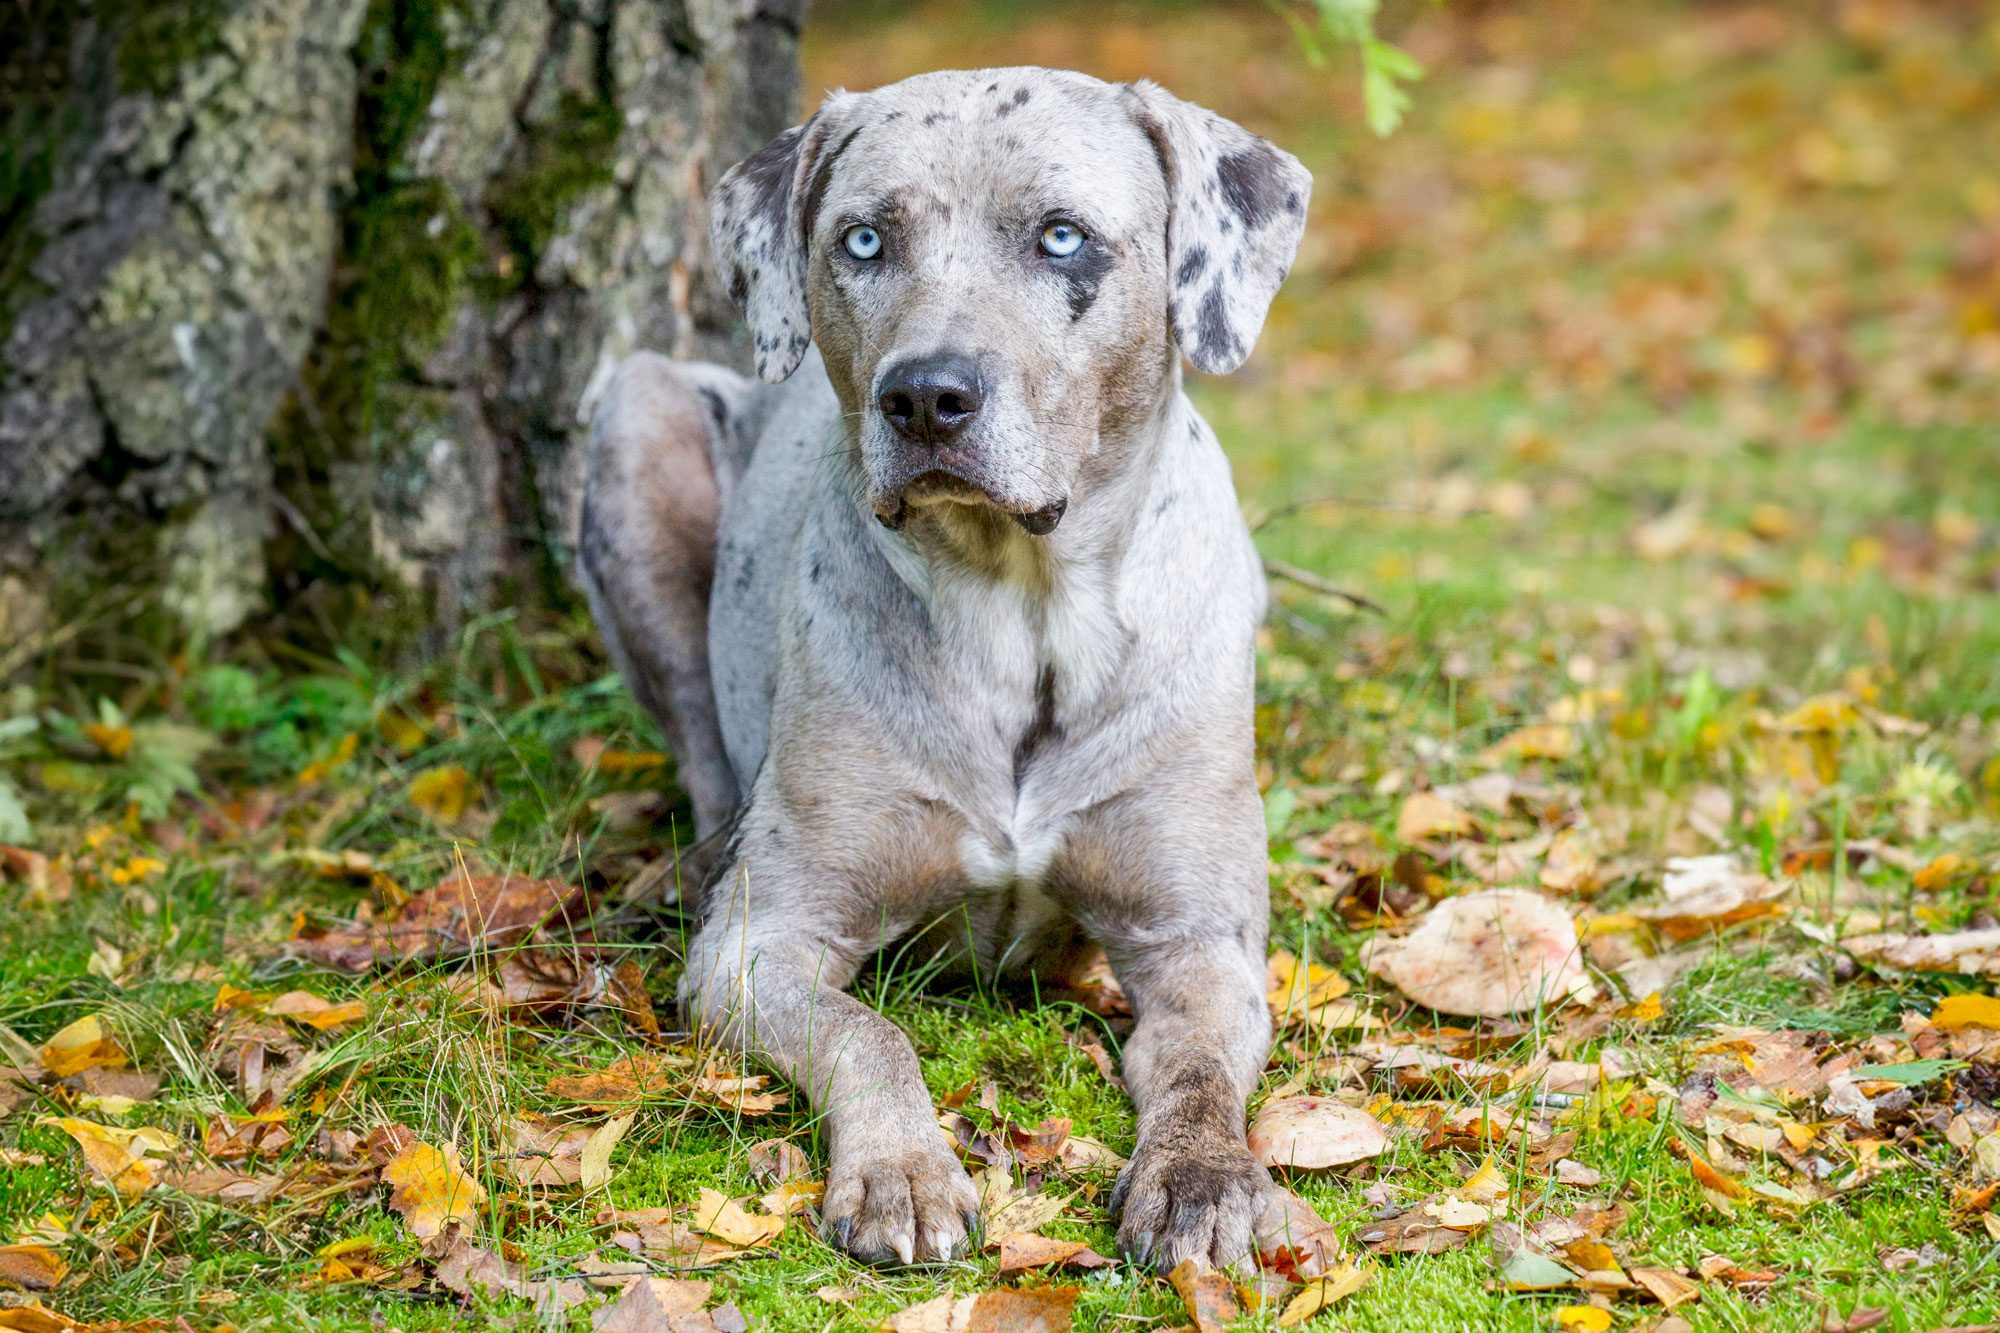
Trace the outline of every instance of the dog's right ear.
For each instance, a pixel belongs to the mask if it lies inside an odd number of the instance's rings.
[[[752,335],[757,373],[765,382],[782,382],[798,367],[811,337],[806,295],[807,251],[812,221],[806,210],[818,202],[818,174],[832,164],[822,150],[842,115],[847,98],[835,95],[806,123],[787,130],[724,174],[711,196],[711,244],[731,298],[745,316]]]

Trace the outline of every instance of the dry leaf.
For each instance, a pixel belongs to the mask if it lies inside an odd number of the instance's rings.
[[[1331,1305],[1358,1290],[1368,1281],[1370,1271],[1350,1263],[1333,1272],[1313,1281],[1289,1301],[1278,1319],[1278,1326],[1288,1328],[1303,1323]]]
[[[1447,1014],[1498,1017],[1588,994],[1593,988],[1583,967],[1574,920],[1559,904],[1534,891],[1502,888],[1446,899],[1433,908],[1410,933],[1401,937],[1376,937],[1362,947],[1362,963],[1419,1003]]]
[[[627,1284],[619,1300],[595,1312],[590,1323],[594,1333],[699,1333],[717,1328],[715,1321],[701,1312],[712,1291],[712,1284],[705,1281],[645,1277]]]
[[[553,1188],[577,1185],[581,1181],[583,1152],[594,1131],[591,1126],[558,1123],[537,1115],[526,1114],[513,1117],[504,1127],[503,1138],[506,1154],[499,1164],[501,1170],[519,1185],[526,1187]]]
[[[1379,1156],[1388,1146],[1387,1130],[1368,1113],[1330,1098],[1311,1096],[1275,1098],[1263,1104],[1248,1132],[1248,1145],[1257,1161],[1268,1168],[1321,1169]]]
[[[551,1077],[547,1086],[551,1096],[604,1109],[618,1108],[660,1093],[667,1089],[671,1080],[660,1060],[646,1051],[617,1059],[602,1071],[581,1075]]]
[[[261,1012],[298,1021],[321,1031],[328,1031],[361,1020],[367,1013],[366,1003],[358,998],[335,1003],[306,991],[291,991],[278,996],[261,1005]]]
[[[768,1187],[789,1181],[810,1179],[812,1173],[810,1161],[805,1152],[789,1140],[771,1139],[752,1145],[748,1152],[748,1164],[752,1177]]]
[[[0,1245],[0,1284],[38,1291],[50,1290],[57,1285],[68,1271],[68,1265],[55,1250],[46,1245],[34,1244]]]
[[[998,1274],[1003,1277],[1040,1268],[1065,1267],[1088,1270],[1115,1265],[1117,1261],[1100,1255],[1083,1242],[1059,1240],[1032,1233],[1015,1233],[1000,1240]]]
[[[1699,1298],[1700,1291],[1698,1286],[1680,1274],[1668,1269],[1652,1267],[1633,1267],[1628,1272],[1633,1282],[1643,1289],[1668,1310]]]
[[[712,1189],[702,1187],[689,1224],[696,1230],[745,1249],[770,1245],[783,1232],[786,1222],[785,1216],[755,1216],[743,1208],[742,1203]]]
[[[1182,1261],[1168,1274],[1168,1280],[1180,1296],[1184,1307],[1197,1333],[1223,1333],[1242,1316],[1233,1285],[1227,1274],[1190,1258]]]
[[[388,921],[352,923],[297,935],[287,946],[297,956],[330,968],[352,972],[518,946],[545,925],[577,926],[588,916],[590,896],[586,889],[556,880],[511,876],[454,876],[414,896]]]
[[[437,1236],[446,1226],[455,1223],[469,1230],[474,1224],[476,1207],[486,1198],[485,1190],[462,1169],[456,1145],[447,1143],[442,1150],[417,1140],[402,1149],[383,1167],[381,1181],[391,1187],[390,1207],[403,1215],[409,1231],[420,1240]]]
[[[609,1183],[611,1178],[610,1157],[613,1150],[630,1127],[634,1117],[631,1113],[604,1123],[590,1135],[581,1152],[578,1184],[585,1190],[598,1189]]]
[[[177,1152],[180,1143],[165,1131],[150,1126],[128,1129],[67,1117],[44,1117],[36,1123],[60,1128],[81,1146],[86,1164],[96,1177],[127,1198],[141,1194],[155,1182],[154,1163],[148,1160],[153,1154],[169,1158]]]
[[[1287,1188],[1276,1188],[1257,1227],[1257,1263],[1266,1271],[1301,1282],[1328,1276],[1341,1249],[1338,1233],[1302,1199]]]
[[[128,1056],[116,1041],[107,1034],[99,1017],[92,1015],[76,1020],[55,1034],[41,1050],[40,1057],[48,1072],[58,1078],[65,1078],[85,1070],[101,1066],[121,1067],[128,1063]]]
[[[1555,1316],[1557,1327],[1565,1333],[1604,1333],[1612,1327],[1612,1317],[1610,1311],[1598,1307],[1571,1305],[1557,1310]]]
[[[1400,843],[1409,844],[1433,839],[1463,837],[1476,831],[1476,823],[1472,815],[1435,791],[1414,793],[1406,798],[1399,812],[1395,836]]]
[[[1904,970],[1958,973],[1968,975],[2000,975],[2000,927],[1928,935],[1920,934],[1878,933],[1853,936],[1840,940],[1841,947],[1866,964]]]
[[[417,775],[410,784],[408,791],[409,800],[418,810],[443,823],[453,823],[462,818],[476,796],[476,786],[469,772],[461,766],[451,765],[427,770]]]
[[[967,1296],[942,1295],[895,1313],[878,1326],[889,1333],[1011,1333],[1065,1333],[1072,1327],[1073,1309],[1082,1288],[1072,1287],[1005,1288]]]
[[[1684,941],[1750,921],[1780,916],[1787,910],[1781,901],[1787,886],[1743,870],[1734,854],[1724,853],[1705,856],[1673,858],[1667,861],[1662,903],[1636,910],[1635,915],[1650,922],[1675,941]]]

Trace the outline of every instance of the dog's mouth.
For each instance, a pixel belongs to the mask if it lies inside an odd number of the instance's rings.
[[[915,475],[898,489],[878,495],[873,506],[878,521],[888,530],[899,531],[905,526],[911,506],[949,504],[988,506],[1005,514],[1032,536],[1046,536],[1055,531],[1066,510],[1067,500],[1062,500],[1029,511],[1003,502],[977,482],[956,471],[945,468],[931,468]]]

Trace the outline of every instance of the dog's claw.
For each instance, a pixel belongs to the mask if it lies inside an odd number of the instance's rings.
[[[1142,1232],[1136,1237],[1131,1258],[1136,1265],[1145,1266],[1150,1264],[1155,1241],[1152,1232]]]
[[[835,1237],[840,1247],[844,1250],[851,1248],[851,1242],[855,1221],[852,1217],[843,1217],[835,1224],[834,1231]]]

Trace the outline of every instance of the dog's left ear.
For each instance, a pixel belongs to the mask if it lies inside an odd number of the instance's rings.
[[[806,289],[810,218],[807,210],[817,202],[819,173],[832,163],[823,150],[838,122],[844,120],[844,96],[836,94],[807,122],[787,130],[724,174],[712,194],[710,227],[713,255],[733,301],[743,313],[753,336],[756,371],[767,382],[780,383],[796,370],[811,339]]]
[[[1270,301],[1289,270],[1304,228],[1312,176],[1296,158],[1229,120],[1172,95],[1144,79],[1125,88],[1132,115],[1151,140],[1165,172],[1169,206],[1167,245],[1170,319],[1178,345],[1197,369],[1218,374],[1235,370],[1248,356],[1262,327]]]

